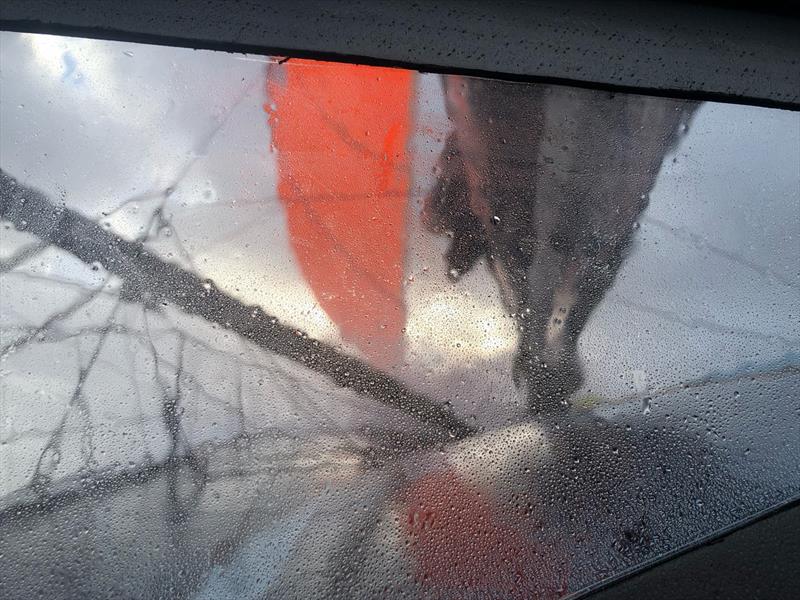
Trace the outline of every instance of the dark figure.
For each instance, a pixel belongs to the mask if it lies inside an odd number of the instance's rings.
[[[581,371],[577,356],[577,340],[590,315],[609,288],[626,255],[638,217],[645,207],[665,155],[672,149],[680,132],[685,131],[697,104],[686,101],[547,85],[536,85],[458,76],[443,76],[447,110],[454,126],[439,160],[438,179],[422,213],[428,228],[449,232],[453,240],[446,256],[450,278],[457,279],[485,255],[507,309],[516,316],[521,336],[514,364],[515,383],[526,384],[531,411],[549,411],[567,405],[567,397],[581,385]]]

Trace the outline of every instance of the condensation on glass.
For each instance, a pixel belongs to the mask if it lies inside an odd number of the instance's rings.
[[[800,492],[800,241],[800,118],[796,112],[360,66],[3,32],[0,92],[0,594],[3,598],[564,597],[630,571],[796,498]]]

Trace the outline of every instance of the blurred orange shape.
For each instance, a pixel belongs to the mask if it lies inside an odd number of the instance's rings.
[[[356,345],[374,364],[385,367],[397,362],[402,355],[403,329],[406,315],[403,294],[403,266],[406,238],[406,219],[410,172],[406,146],[411,124],[412,71],[306,60],[291,60],[270,70],[267,86],[271,104],[266,105],[278,167],[278,193],[286,211],[292,247],[304,275],[320,305],[340,329],[343,339]]]

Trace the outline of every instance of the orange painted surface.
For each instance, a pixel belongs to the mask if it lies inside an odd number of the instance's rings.
[[[278,194],[286,210],[291,243],[304,275],[323,309],[338,326],[344,339],[355,344],[370,360],[383,367],[393,363],[401,356],[405,309],[403,297],[403,265],[406,240],[406,219],[410,172],[406,146],[411,128],[412,71],[294,59],[270,69],[267,86],[270,100],[266,106],[278,163]]]
[[[537,527],[536,522],[520,508],[498,505],[491,491],[467,481],[450,470],[428,474],[412,482],[400,492],[401,524],[414,566],[416,579],[426,589],[437,592],[435,597],[499,597],[511,599],[557,598],[566,594],[566,580],[564,561],[559,561],[552,548],[543,553],[526,533]]]

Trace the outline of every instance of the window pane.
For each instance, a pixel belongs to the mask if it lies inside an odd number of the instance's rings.
[[[3,32],[0,102],[0,595],[7,598],[130,597],[254,598],[269,597],[564,597],[725,530],[800,495],[800,272],[800,117],[797,112],[353,65]]]

